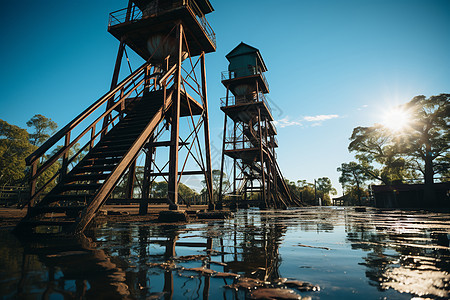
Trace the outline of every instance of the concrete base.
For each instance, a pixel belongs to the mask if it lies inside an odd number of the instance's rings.
[[[169,210],[173,211],[177,211],[179,207],[177,204],[170,204],[169,206]]]
[[[158,222],[166,223],[167,222],[186,222],[188,218],[186,213],[184,213],[186,212],[181,210],[173,211],[175,210],[170,210],[168,211],[161,211],[159,214],[158,218]]]

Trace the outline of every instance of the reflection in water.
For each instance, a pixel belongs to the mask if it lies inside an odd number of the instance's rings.
[[[367,267],[366,275],[370,280],[370,284],[376,286],[381,290],[392,288],[400,292],[435,298],[450,298],[450,263],[449,226],[447,218],[442,218],[438,215],[428,214],[424,215],[389,212],[389,214],[383,213],[375,213],[370,216],[371,222],[355,217],[348,227],[348,239],[351,243],[353,249],[362,249],[368,253],[363,264]]]
[[[113,263],[103,250],[98,250],[84,235],[77,238],[68,238],[48,239],[44,241],[23,241],[21,258],[17,252],[17,260],[21,259],[21,264],[14,267],[8,271],[21,274],[18,283],[1,281],[5,286],[6,296],[16,295],[17,298],[27,298],[31,295],[41,295],[45,299],[56,297],[67,299],[95,298],[100,299],[124,298],[130,295],[125,280],[125,273]]]
[[[100,299],[245,299],[245,291],[224,288],[234,282],[233,273],[263,281],[274,282],[281,277],[312,282],[321,286],[321,292],[298,292],[301,296],[316,299],[339,299],[382,298],[409,299],[414,296],[438,299],[450,298],[450,255],[448,214],[370,210],[356,213],[352,208],[305,208],[296,210],[280,211],[247,210],[238,212],[235,219],[210,221],[206,223],[165,225],[145,223],[126,223],[104,224],[85,233],[90,238],[71,239],[21,243],[7,231],[0,231],[0,237],[3,243],[0,247],[0,295],[5,298]]]

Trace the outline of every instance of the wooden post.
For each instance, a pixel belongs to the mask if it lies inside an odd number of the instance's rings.
[[[37,178],[35,178],[37,170],[37,166],[38,160],[36,160],[32,163],[30,173],[30,200],[35,195],[36,189],[36,184]],[[27,210],[28,214],[30,212],[30,208],[34,206],[34,201],[29,201],[28,203]]]
[[[127,186],[126,185],[125,198],[127,199],[133,199],[134,184],[135,180],[136,166],[136,159],[130,166],[129,168]]]
[[[210,142],[209,122],[207,93],[206,78],[205,53],[203,51],[200,57],[201,59],[201,81],[202,87],[203,109],[203,120],[205,144],[206,166],[206,174],[205,178],[209,197],[208,210],[214,210],[213,190],[212,179],[211,153]]]
[[[62,163],[61,172],[59,178],[61,182],[67,173],[68,163],[69,150],[68,150],[64,153]],[[67,149],[70,143],[70,136],[71,132],[69,130],[65,136],[65,143],[64,147]]]
[[[169,169],[168,192],[168,201],[170,210],[178,210],[178,159],[179,137],[179,123],[180,113],[181,91],[181,81],[182,79],[181,74],[182,52],[183,30],[183,26],[180,22],[178,26],[177,36],[178,42],[178,60],[176,74],[175,90],[176,94],[175,99],[172,104],[171,135],[171,143],[169,157]]]

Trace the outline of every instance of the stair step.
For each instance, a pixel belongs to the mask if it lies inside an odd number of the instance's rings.
[[[100,173],[98,174],[81,174],[68,177],[64,180],[67,182],[84,181],[90,181],[103,180],[107,178],[110,174],[106,174]]]
[[[109,164],[115,164],[121,161],[122,157],[118,157],[104,158],[102,156],[100,157],[88,157],[84,163],[83,161],[83,165],[90,165]]]
[[[142,115],[130,115],[125,118],[120,122],[116,125],[118,126],[124,124],[128,124],[132,123],[137,124],[141,124],[146,125],[150,120],[149,116],[145,114],[140,114]]]
[[[138,126],[131,124],[125,124],[118,127],[113,133],[112,131],[111,136],[108,136],[108,140],[120,138],[127,136],[135,138],[136,137],[141,133],[144,128],[144,126]]]
[[[117,166],[115,165],[88,165],[86,166],[76,166],[73,171],[74,171],[74,174],[78,174],[87,172],[102,171],[111,171]]]
[[[45,213],[58,213],[73,212],[77,212],[82,210],[86,207],[84,206],[47,206],[43,207],[33,207],[32,209],[32,213],[40,214]]]
[[[117,141],[116,143],[108,145],[103,145],[99,147],[96,147],[95,152],[105,150],[126,150],[130,148],[131,146],[131,144],[125,143],[121,143],[121,141]]]
[[[92,194],[72,194],[66,195],[57,194],[53,195],[49,195],[45,198],[48,198],[51,202],[60,201],[84,201],[89,199],[94,195]]]
[[[113,131],[109,137],[105,140],[103,141],[107,144],[116,142],[118,140],[125,140],[132,141],[136,140],[141,133],[141,130],[138,131],[140,132],[131,133],[123,129],[123,132],[118,132],[120,131],[114,132]],[[99,146],[103,145],[103,142],[101,142],[100,141]]]
[[[74,224],[74,221],[72,220],[65,220],[59,219],[61,220],[26,220],[22,221],[24,225],[26,225],[34,227],[43,225],[52,226],[69,226]]]
[[[58,191],[67,191],[74,190],[72,191],[79,190],[96,190],[102,185],[97,183],[95,184],[66,184],[60,187],[58,187]]]
[[[104,140],[99,142],[96,146],[97,147],[101,147],[103,146],[117,143],[118,141],[114,139],[107,139],[109,140]],[[120,142],[125,143],[133,144],[132,143],[137,139],[133,137],[129,138],[127,137],[129,136],[124,136],[120,141]]]

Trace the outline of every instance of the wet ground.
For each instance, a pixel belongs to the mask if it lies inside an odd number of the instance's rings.
[[[241,299],[250,298],[259,299],[277,296],[292,299],[450,299],[450,215],[446,213],[430,213],[419,211],[374,210],[358,211],[353,208],[322,207],[294,209],[286,211],[262,211],[255,209],[240,211],[231,219],[179,224],[159,224],[143,221],[130,223],[129,221],[99,222],[97,226],[78,239],[64,239],[40,241],[20,241],[7,230],[0,230],[0,298],[37,299],[121,299]]]

